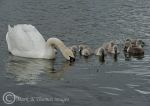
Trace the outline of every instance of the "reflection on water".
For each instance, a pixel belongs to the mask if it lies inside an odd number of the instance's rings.
[[[11,74],[10,75],[9,77],[13,77],[12,76],[14,77],[16,81],[27,84],[36,84],[39,79],[40,81],[40,79],[39,75],[45,72],[42,70],[47,69],[53,69],[53,63],[49,61],[45,60],[37,59],[31,59],[16,57],[14,56],[10,56],[8,60],[8,63],[6,67],[7,69],[7,73]]]
[[[49,75],[48,76],[52,79],[62,79],[64,72],[68,70],[71,64],[71,63],[67,61],[62,64],[62,65],[59,69],[55,69],[54,66],[55,62],[54,60],[38,59],[31,59],[18,57],[14,56],[11,56],[8,58],[8,62],[6,66],[7,73],[9,78],[15,78],[16,81],[20,83],[18,84],[34,84],[39,83],[37,82],[42,80],[42,77],[41,79],[40,75],[45,73]]]
[[[144,58],[144,54],[140,55],[133,55],[126,52],[124,52],[125,60],[127,61],[131,60],[132,57],[138,59],[136,60],[140,60]]]
[[[71,67],[70,66],[74,64],[69,62],[70,61],[66,61],[64,62],[63,63],[60,68],[56,69],[55,68],[51,70],[48,70],[48,75],[51,79],[55,80],[53,79],[58,80],[63,80],[63,76],[65,72],[69,70]]]
[[[99,55],[98,59],[101,64],[105,63],[105,59],[100,56]]]

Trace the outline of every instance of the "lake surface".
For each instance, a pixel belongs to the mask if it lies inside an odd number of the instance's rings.
[[[50,98],[54,100],[48,101],[17,101],[11,105],[14,106],[39,106],[43,105],[60,106],[150,106],[150,33],[150,0],[75,0],[0,0],[0,59],[1,57],[0,66],[0,99],[4,93],[9,91],[22,98],[38,97],[45,98]],[[116,62],[111,56],[107,56],[106,61],[102,64],[96,56],[91,56],[90,58],[86,59],[77,55],[75,63],[69,64],[62,56],[59,51],[55,61],[42,59],[30,59],[12,56],[12,55],[8,53],[7,46],[5,39],[8,24],[12,25],[19,24],[32,24],[39,30],[45,39],[52,37],[57,37],[65,42],[66,46],[83,43],[90,45],[93,48],[97,48],[105,42],[112,40],[116,40],[121,51]],[[122,51],[122,46],[124,39],[129,37],[142,39],[147,44],[144,48],[145,54],[143,58],[137,58],[133,57],[129,58],[125,58],[124,54]],[[5,104],[1,98],[0,106],[4,106]],[[9,98],[10,101],[13,98]]]

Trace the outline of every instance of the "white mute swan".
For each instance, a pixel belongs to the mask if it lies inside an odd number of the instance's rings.
[[[65,46],[63,42],[57,38],[49,38],[46,42],[42,35],[40,33],[34,26],[25,24],[19,24],[12,27],[9,24],[8,27],[8,31],[6,35],[6,41],[8,45],[8,48],[9,52],[16,56],[32,58],[38,58],[53,59],[55,58],[55,54],[56,52],[55,48],[61,49],[60,50],[62,54],[66,59],[71,61],[75,61],[75,58],[73,53],[69,48]]]

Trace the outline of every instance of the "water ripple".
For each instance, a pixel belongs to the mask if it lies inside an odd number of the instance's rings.
[[[106,89],[119,91],[123,91],[123,89],[111,87],[97,87],[99,88]]]
[[[134,90],[140,93],[145,95],[150,94],[150,91],[144,91],[136,89]]]
[[[120,94],[108,92],[102,92],[106,94],[118,96]]]

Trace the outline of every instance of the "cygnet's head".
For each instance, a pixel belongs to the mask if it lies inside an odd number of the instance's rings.
[[[79,52],[82,56],[82,51],[85,47],[85,45],[81,45],[83,44],[79,45]]]
[[[114,54],[117,54],[118,50],[118,49],[117,45],[115,45],[113,46]]]
[[[124,45],[124,50],[126,51],[129,46],[130,46],[131,42],[130,41],[126,41]]]
[[[146,44],[140,39],[137,39],[136,44],[137,46],[142,47]]]
[[[90,55],[90,51],[87,49],[83,49],[81,52],[82,55],[86,57],[89,57]]]
[[[124,51],[128,50],[127,49],[131,44],[131,40],[132,39],[128,38],[125,40],[124,47]]]
[[[130,47],[136,47],[137,46],[135,42],[131,42],[130,45]]]
[[[99,57],[100,55],[99,59],[103,62],[105,61],[105,50],[102,46],[102,48],[99,48],[98,53]]]
[[[104,48],[99,48],[98,53],[99,56],[104,56],[105,55],[105,51]]]
[[[114,59],[118,59],[117,58],[119,52],[118,51],[118,46],[116,45],[113,46],[114,55]]]
[[[132,39],[128,38],[124,41],[127,42],[131,42],[131,40]]]
[[[73,45],[75,46],[71,46],[70,48],[75,55],[77,52],[77,46]]]
[[[114,41],[110,41],[111,48],[115,43],[114,42]]]

